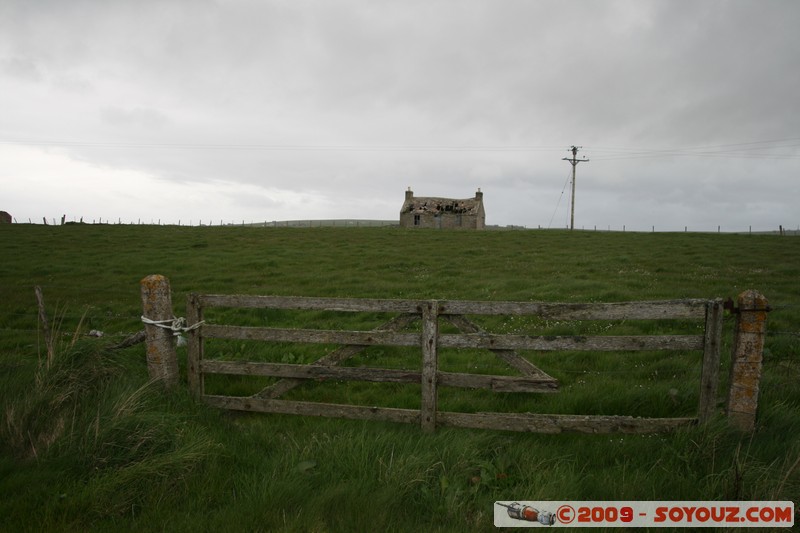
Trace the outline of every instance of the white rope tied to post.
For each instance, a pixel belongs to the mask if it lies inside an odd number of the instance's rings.
[[[172,319],[160,320],[153,320],[141,315],[142,322],[149,325],[171,330],[174,336],[179,337],[184,333],[191,331],[200,327],[205,323],[205,321],[201,321],[189,326],[186,325],[186,319],[183,317],[173,317]]]

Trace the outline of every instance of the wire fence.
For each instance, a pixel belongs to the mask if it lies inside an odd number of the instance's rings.
[[[26,224],[41,225],[60,225],[83,224],[106,225],[139,225],[195,227],[242,227],[287,228],[339,227],[344,228],[371,227],[400,227],[399,219],[390,220],[382,219],[307,219],[259,221],[248,220],[200,219],[162,221],[161,219],[138,220],[108,219],[94,219],[74,218],[68,221],[62,217],[61,221],[54,218],[48,219],[43,217],[41,221],[28,219]],[[726,226],[722,225],[697,227],[687,225],[679,226],[664,226],[640,224],[628,224],[582,225],[574,230],[597,232],[634,233],[702,233],[800,236],[800,225],[791,230],[785,226],[766,229],[761,227],[745,226]],[[552,219],[547,226],[538,225],[534,226],[510,224],[505,225],[487,224],[485,230],[526,230],[530,229],[545,230],[560,230],[569,229],[569,224],[562,226],[552,226]],[[26,223],[15,218],[14,223]]]
[[[90,225],[126,225],[201,227],[319,227],[372,227],[399,226],[399,219],[394,220],[372,219],[307,219],[285,220],[268,220],[258,221],[252,220],[198,219],[186,219],[170,220],[152,219],[146,220],[140,219],[134,220],[118,218],[114,219],[90,219],[82,217],[69,220],[43,217],[40,221],[28,218],[26,222],[13,219],[15,224],[43,225],[52,226],[81,224]]]

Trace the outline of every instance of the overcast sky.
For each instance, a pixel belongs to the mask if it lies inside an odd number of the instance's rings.
[[[488,224],[557,227],[569,225],[571,163],[563,160],[575,144],[589,161],[577,165],[575,227],[655,230],[765,230],[800,227],[800,2],[793,0],[600,1],[525,0],[284,1],[206,0],[3,0],[0,4],[0,207],[22,222],[46,219],[203,223],[308,219],[397,219],[408,186],[419,196],[471,198],[479,187],[483,191]]]

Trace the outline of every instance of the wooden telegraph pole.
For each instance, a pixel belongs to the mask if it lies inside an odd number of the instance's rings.
[[[575,185],[576,167],[578,163],[590,161],[586,158],[582,159],[577,159],[577,152],[581,147],[573,146],[567,151],[571,151],[573,155],[572,158],[561,158],[563,160],[569,161],[572,165],[572,182],[571,205],[570,226],[570,230],[574,230],[574,217],[575,195]]]

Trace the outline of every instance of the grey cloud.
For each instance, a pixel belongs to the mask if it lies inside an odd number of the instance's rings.
[[[137,107],[130,109],[126,109],[118,107],[110,106],[101,109],[101,115],[103,119],[112,125],[117,126],[135,126],[148,129],[155,128],[161,128],[170,121],[165,114],[157,110]]]
[[[39,68],[34,61],[26,58],[18,57],[10,57],[0,61],[0,65],[4,73],[13,78],[29,82],[40,82],[44,78]]]

